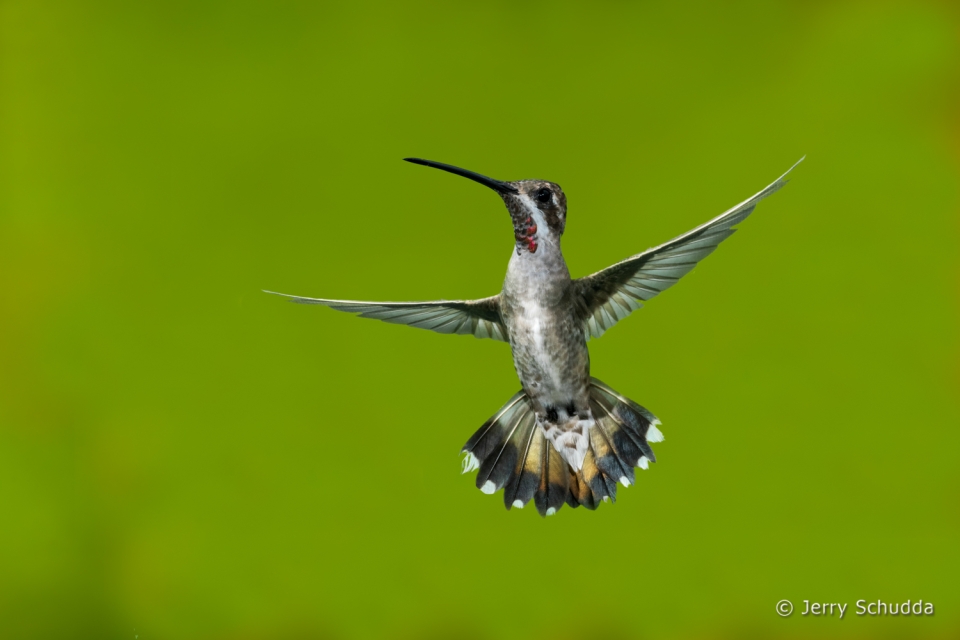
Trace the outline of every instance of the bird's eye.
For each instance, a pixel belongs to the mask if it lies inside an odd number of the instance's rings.
[[[538,202],[546,204],[550,202],[552,194],[550,190],[546,188],[542,188],[535,193],[535,198]]]

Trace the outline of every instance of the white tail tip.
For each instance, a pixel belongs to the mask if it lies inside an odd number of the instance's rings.
[[[656,443],[661,442],[665,439],[662,433],[655,424],[651,424],[648,429],[646,435],[646,439],[648,443]]]
[[[479,461],[475,455],[471,452],[465,452],[465,456],[462,461],[462,473],[465,474],[479,468]]]

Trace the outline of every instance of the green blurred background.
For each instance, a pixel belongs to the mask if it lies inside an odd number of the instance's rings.
[[[0,635],[11,638],[498,638],[955,637],[960,630],[960,401],[960,286],[960,10],[946,2],[547,3],[53,2],[2,0],[0,15]],[[360,320],[321,308],[299,307],[260,293],[261,288],[314,296],[393,300],[480,297],[498,292],[513,243],[509,218],[496,196],[471,182],[399,161],[409,155],[450,162],[503,179],[535,177],[560,182],[571,203],[564,247],[573,275],[584,275],[687,230],[761,189],[805,153],[793,179],[696,271],[591,346],[594,374],[660,415],[666,437],[654,466],[614,504],[542,519],[531,509],[510,512],[459,473],[459,448],[518,387],[507,345]],[[833,601],[922,599],[936,604],[935,617],[781,619],[773,607],[779,599]]]

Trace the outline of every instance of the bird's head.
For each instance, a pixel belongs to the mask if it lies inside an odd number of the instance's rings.
[[[559,185],[551,182],[539,180],[522,180],[510,182],[496,180],[452,165],[415,158],[405,158],[406,161],[443,170],[475,181],[496,191],[504,201],[513,221],[517,251],[534,254],[545,243],[557,246],[565,228],[567,204],[565,196]]]

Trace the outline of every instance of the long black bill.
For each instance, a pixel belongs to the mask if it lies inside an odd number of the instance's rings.
[[[416,164],[435,168],[461,176],[477,182],[486,186],[500,193],[510,193],[515,194],[520,192],[517,189],[508,183],[490,178],[477,173],[447,164],[416,158],[405,158],[403,160]]]

